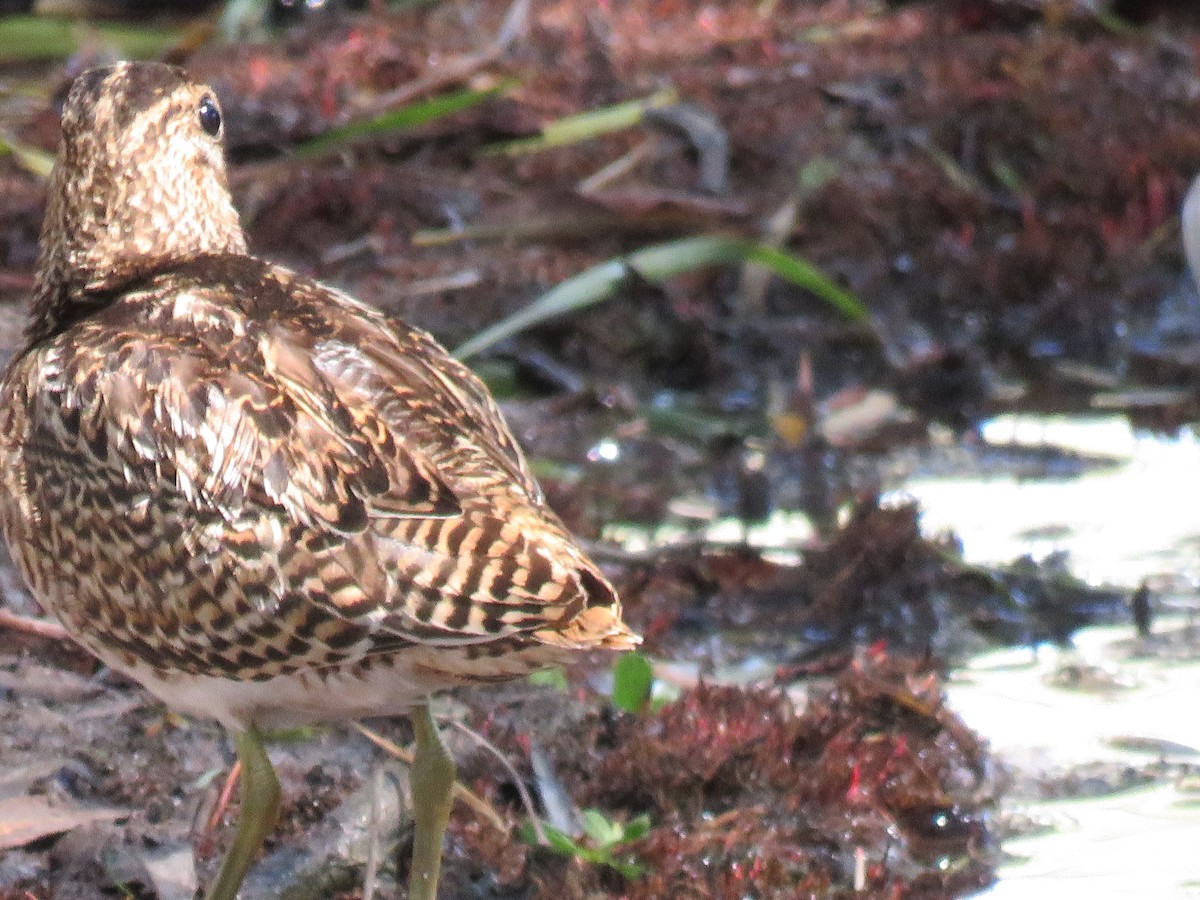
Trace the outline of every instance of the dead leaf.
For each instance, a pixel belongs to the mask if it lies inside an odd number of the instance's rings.
[[[129,815],[129,811],[111,808],[86,809],[54,806],[44,796],[25,796],[6,800],[0,804],[0,851],[21,847],[41,838],[71,830],[82,825],[98,822],[110,822]]]

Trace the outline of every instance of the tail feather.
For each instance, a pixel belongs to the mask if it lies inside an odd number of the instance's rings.
[[[594,649],[629,650],[639,645],[643,639],[625,624],[621,617],[622,609],[620,600],[613,586],[585,559],[580,559],[581,565],[578,571],[579,584],[583,595],[582,610],[555,623],[554,627],[534,632],[535,637],[547,644],[573,649]]]
[[[586,609],[559,628],[534,632],[534,636],[544,643],[570,649],[594,649],[628,650],[635,648],[642,642],[642,638],[631,630],[621,619],[619,605],[614,607],[594,606]]]

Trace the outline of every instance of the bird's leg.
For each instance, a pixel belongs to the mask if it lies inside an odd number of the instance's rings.
[[[236,735],[236,746],[241,769],[241,808],[234,840],[227,853],[215,883],[207,895],[207,900],[235,900],[239,889],[247,871],[259,853],[265,838],[275,825],[280,805],[280,785],[259,733],[252,727]]]
[[[410,716],[416,740],[414,760],[410,770],[410,781],[415,829],[413,854],[409,885],[409,900],[436,900],[444,836],[448,822],[456,774],[455,765],[440,737],[427,705],[415,707]]]

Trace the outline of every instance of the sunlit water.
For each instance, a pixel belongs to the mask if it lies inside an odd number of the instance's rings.
[[[924,508],[923,525],[927,531],[952,530],[962,539],[965,558],[974,562],[1003,563],[1027,553],[1039,558],[1053,551],[1068,551],[1073,573],[1091,583],[1134,587],[1145,578],[1162,575],[1195,583],[1200,577],[1200,441],[1190,431],[1173,438],[1135,432],[1123,417],[1079,418],[1004,416],[984,425],[983,438],[990,444],[1049,445],[1086,454],[1117,458],[1121,464],[1068,479],[966,478],[911,478],[892,496],[912,496]]]
[[[926,533],[952,530],[961,538],[968,561],[1002,564],[1027,553],[1038,559],[1053,551],[1067,551],[1071,572],[1092,583],[1134,587],[1146,579],[1174,595],[1182,605],[1193,605],[1200,571],[1200,442],[1190,433],[1174,439],[1137,433],[1121,418],[1079,419],[1010,416],[989,423],[983,433],[988,442],[1053,445],[1118,458],[1118,466],[1068,479],[962,478],[910,478],[894,495],[920,501]],[[1130,652],[1132,628],[1091,628],[1079,634],[1068,661],[1096,666],[1113,679],[1109,690],[1066,689],[1048,683],[1064,660],[1064,651],[1043,648],[1036,660],[1009,652],[982,657],[955,675],[948,687],[950,704],[968,724],[987,737],[998,756],[1019,771],[1051,773],[1098,760],[1144,765],[1149,757],[1113,746],[1132,738],[1200,748],[1200,663],[1140,659]],[[1005,842],[1005,850],[1018,859],[1001,866],[999,883],[985,895],[991,898],[1157,898],[1200,897],[1200,800],[1170,783],[1095,799],[1024,804],[1018,809],[1055,826],[1048,835]]]

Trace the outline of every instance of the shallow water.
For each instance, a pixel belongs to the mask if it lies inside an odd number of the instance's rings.
[[[1178,784],[1200,755],[1185,752],[1200,745],[1200,633],[1193,634],[1186,612],[1156,626],[1157,638],[1139,643],[1130,627],[1094,627],[1078,633],[1074,650],[1005,651],[982,656],[954,674],[948,685],[949,702],[968,724],[985,736],[1019,782],[1004,807],[1007,815],[1026,815],[1051,827],[1048,833],[1004,841],[1004,851],[1013,857],[1000,868],[1000,882],[984,895],[993,898],[1200,898],[1200,800]],[[918,499],[924,511],[922,523],[929,534],[949,528],[960,536],[967,560],[1001,564],[1026,553],[1038,558],[1059,550],[1069,553],[1068,569],[1091,583],[1133,588],[1148,579],[1162,601],[1183,609],[1196,609],[1200,554],[1200,442],[1189,431],[1176,439],[1137,433],[1123,419],[1008,416],[989,422],[982,433],[990,444],[1052,445],[1115,458],[1115,463],[1071,478],[1019,480],[1013,477],[910,477],[893,494]],[[1099,773],[1093,799],[1038,800],[1026,785],[1059,781],[1087,784],[1088,773]],[[1110,782],[1121,774],[1152,780],[1145,787],[1116,790]]]
[[[1013,858],[1000,867],[1000,882],[987,897],[1200,897],[1200,869],[1195,860],[1200,842],[1200,799],[1182,788],[1184,776],[1200,757],[1187,748],[1200,748],[1200,721],[1189,713],[1200,705],[1200,662],[1136,657],[1137,641],[1130,628],[1098,627],[1080,632],[1075,651],[1042,650],[1035,662],[1008,651],[981,657],[953,676],[947,687],[949,704],[969,725],[988,738],[997,757],[1014,772],[1018,785],[1003,805],[1005,815],[1025,816],[1051,829],[1048,833],[1004,841],[1004,851]],[[1055,686],[1055,677],[1065,666],[1095,665],[1098,671],[1092,685],[1078,688]],[[1035,785],[1058,782],[1082,794],[1102,794],[1091,799],[1037,800]],[[1122,782],[1144,779],[1147,784],[1121,789]]]
[[[1174,438],[1137,432],[1120,416],[1090,418],[1011,415],[986,422],[981,432],[988,445],[1048,446],[1113,460],[1114,465],[1094,467],[1073,478],[1020,478],[1016,476],[909,477],[891,496],[916,498],[923,510],[923,525],[929,533],[951,529],[962,539],[965,558],[976,563],[1004,563],[1027,553],[1039,558],[1057,550],[1069,553],[1072,573],[1091,583],[1135,587],[1144,579],[1158,577],[1174,587],[1194,586],[1200,578],[1200,440],[1189,430]]]

